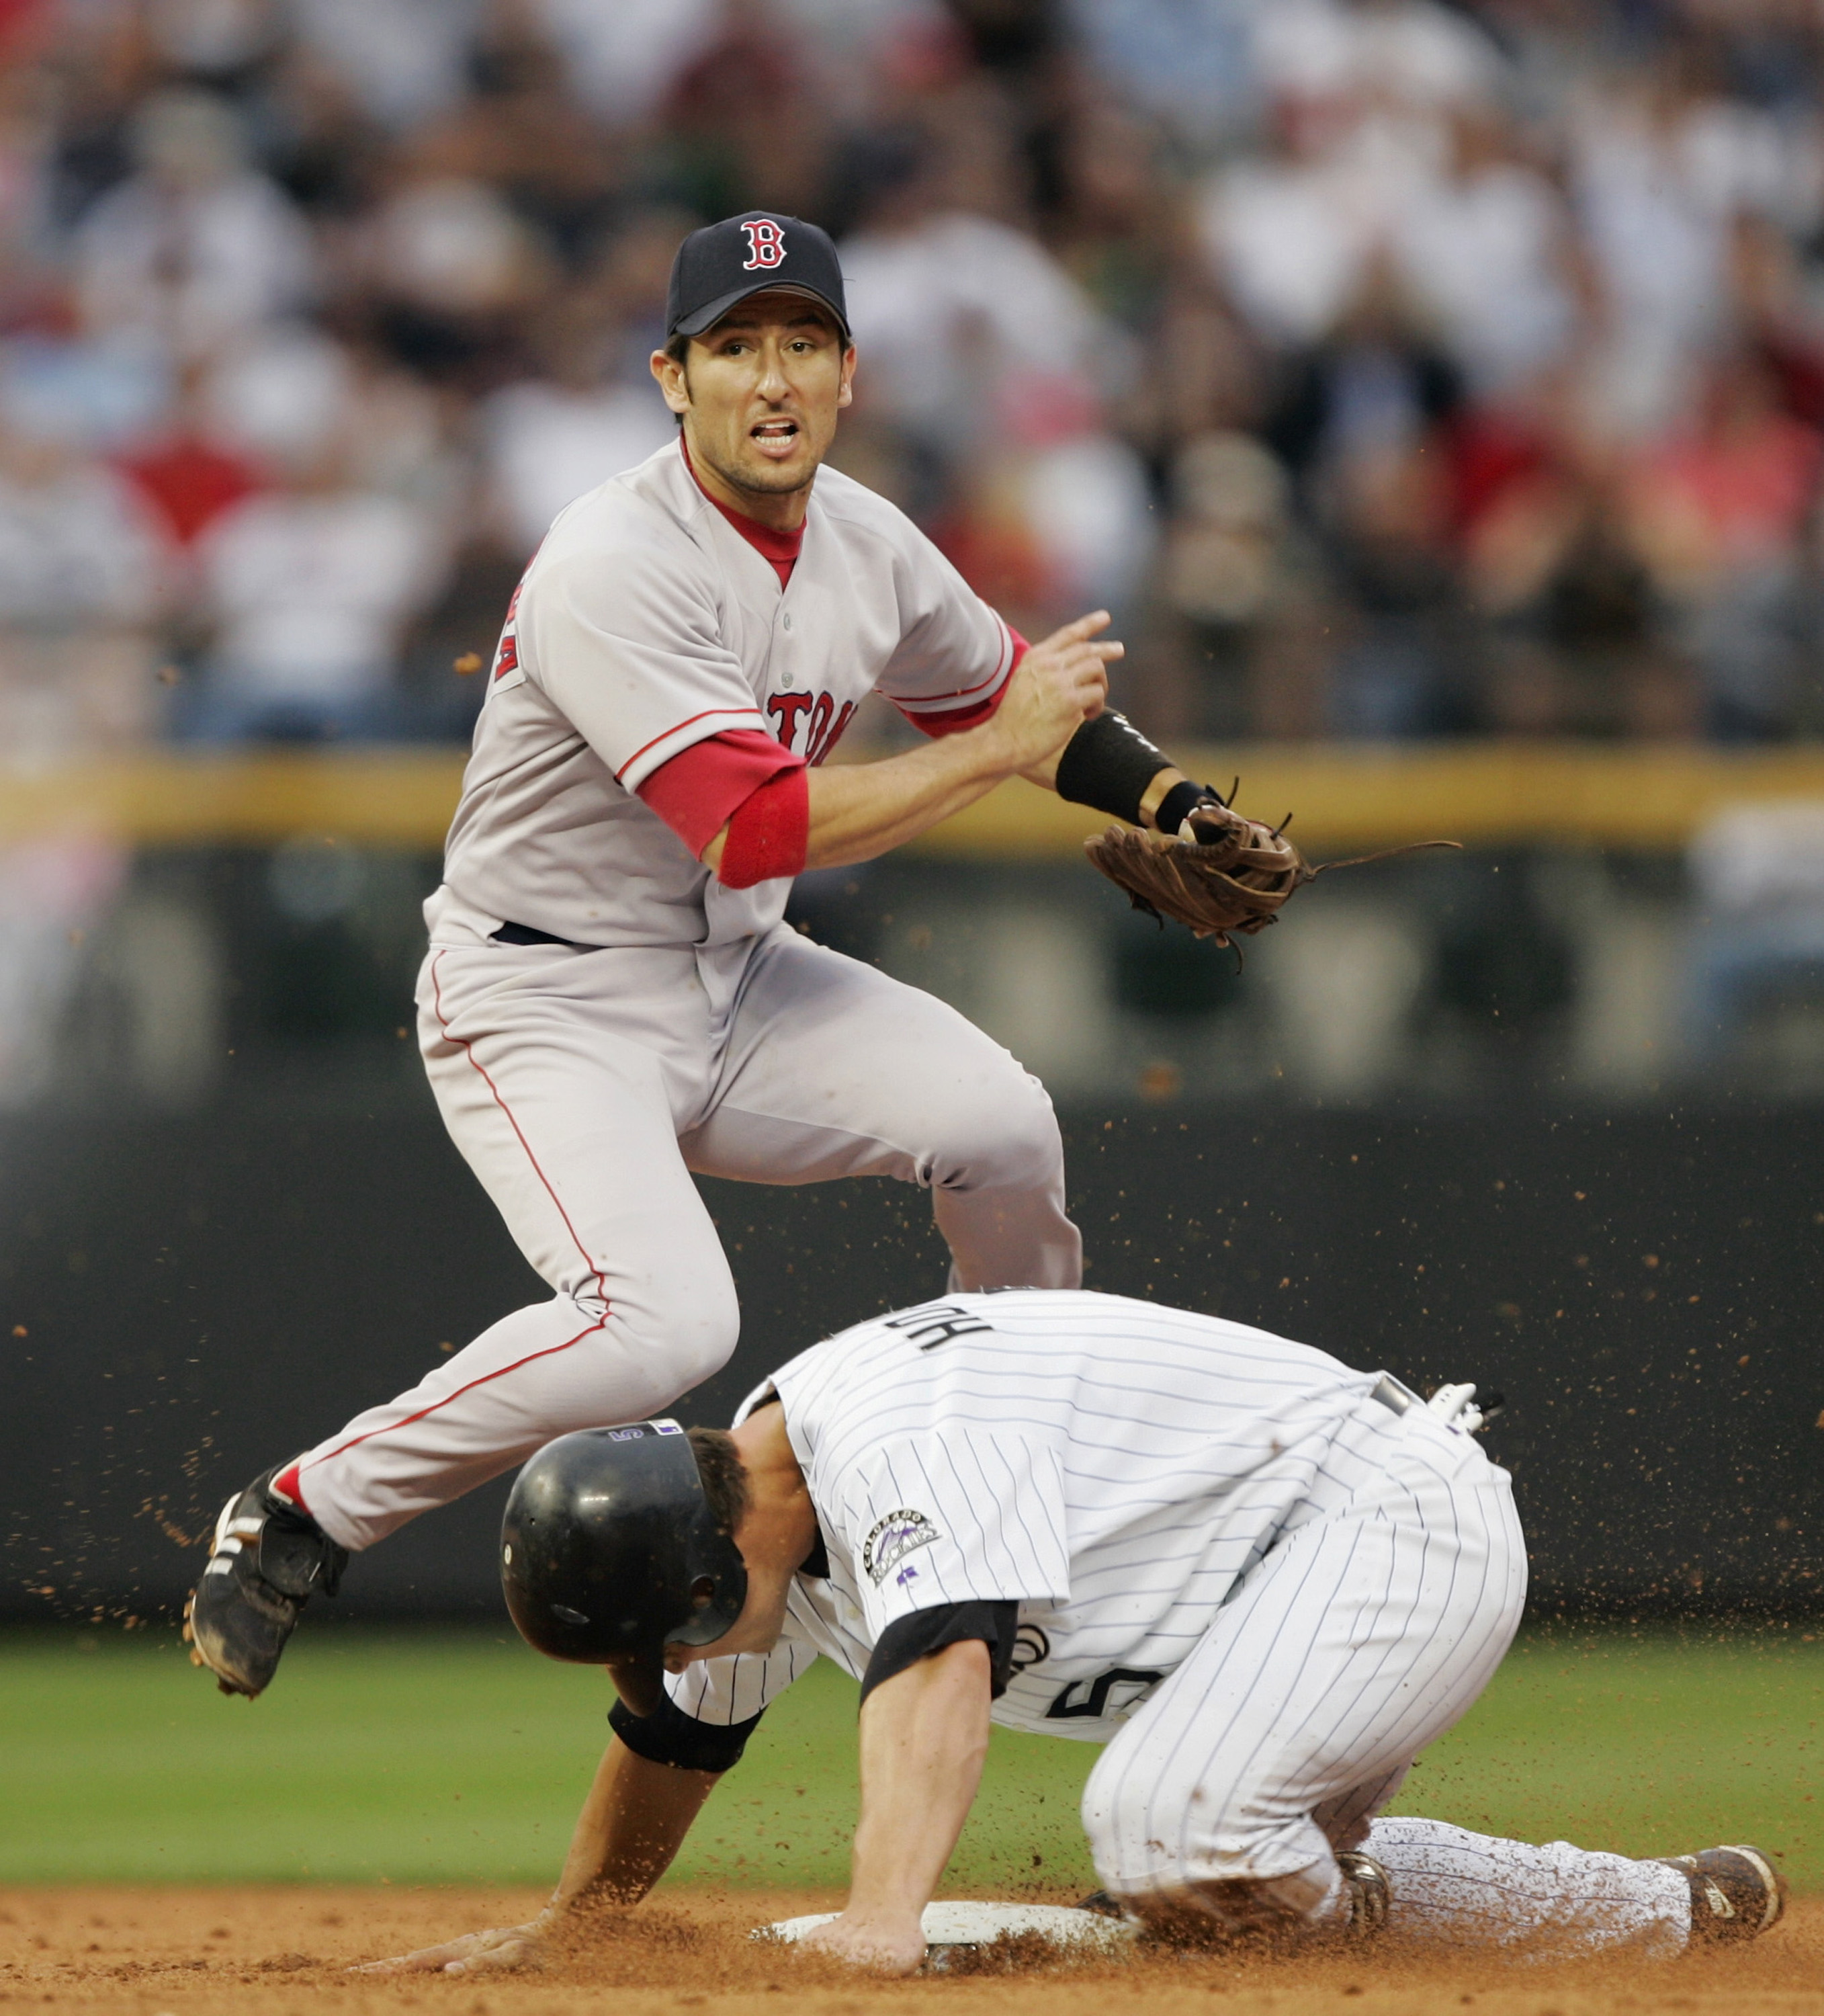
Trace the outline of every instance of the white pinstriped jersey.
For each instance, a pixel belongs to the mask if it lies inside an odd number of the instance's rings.
[[[767,931],[782,915],[790,884],[782,879],[736,891],[718,883],[635,792],[654,770],[693,744],[725,731],[763,731],[813,763],[826,755],[864,697],[876,688],[914,718],[968,708],[993,697],[1011,671],[1015,647],[1006,626],[898,509],[833,468],[818,472],[790,585],[709,502],[675,441],[560,513],[515,594],[494,663],[446,852],[445,889],[427,906],[434,934],[448,907],[595,945],[720,944]]]
[[[780,1370],[741,1410],[776,1391],[822,1528],[830,1575],[795,1579],[783,1636],[773,1653],[702,1661],[667,1683],[679,1708],[706,1722],[746,1720],[822,1654],[858,1678],[886,1626],[916,1610],[974,1599],[1017,1600],[1021,1620],[1015,1674],[992,1715],[1010,1726],[1103,1742],[1199,1642],[1242,1575],[1283,1535],[1343,1502],[1379,1465],[1371,1447],[1386,1410],[1369,1398],[1376,1375],[1355,1371],[1319,1351],[1240,1324],[1140,1301],[1074,1291],[959,1294],[864,1323],[809,1349]]]

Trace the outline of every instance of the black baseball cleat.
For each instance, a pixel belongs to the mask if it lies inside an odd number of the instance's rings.
[[[333,1597],[348,1560],[348,1551],[329,1539],[303,1509],[269,1489],[282,1466],[275,1466],[227,1502],[215,1526],[210,1559],[186,1604],[183,1637],[192,1644],[192,1663],[212,1671],[222,1693],[255,1697],[268,1685],[305,1601],[318,1590]]]
[[[1357,1942],[1373,1939],[1386,1928],[1390,1909],[1390,1888],[1386,1869],[1375,1859],[1358,1852],[1340,1852],[1336,1856],[1348,1901],[1347,1938]]]
[[[1783,1915],[1788,1887],[1784,1877],[1763,1852],[1750,1845],[1721,1846],[1688,1855],[1660,1859],[1687,1877],[1691,1893],[1691,1938],[1693,1943],[1737,1942],[1752,1939],[1771,1928]]]

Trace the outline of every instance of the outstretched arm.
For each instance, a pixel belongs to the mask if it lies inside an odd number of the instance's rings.
[[[629,1906],[642,1899],[668,1868],[721,1774],[655,1762],[638,1755],[617,1737],[610,1739],[577,1820],[559,1884],[544,1916],[549,1920],[594,1902]]]
[[[430,1971],[457,1974],[505,1971],[538,1964],[549,1939],[566,1920],[599,1906],[627,1906],[642,1899],[669,1867],[721,1774],[650,1762],[613,1738],[609,1743],[579,1816],[558,1886],[546,1908],[528,1924],[475,1933],[362,1969],[378,1973]]]
[[[875,1687],[863,1705],[860,1721],[861,1806],[847,1906],[837,1918],[808,1936],[806,1944],[880,1971],[905,1975],[916,1971],[925,1956],[920,1919],[954,1849],[978,1787],[988,1746],[991,1685],[990,1648],[978,1638],[948,1645]]]

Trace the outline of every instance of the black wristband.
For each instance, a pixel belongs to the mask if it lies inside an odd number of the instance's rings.
[[[1152,814],[1153,824],[1160,833],[1175,837],[1187,817],[1200,805],[1210,802],[1212,796],[1207,787],[1185,779],[1169,789]]]
[[[1160,771],[1172,767],[1169,759],[1117,711],[1106,710],[1077,729],[1060,757],[1054,783],[1058,795],[1067,801],[1085,805],[1139,826],[1141,823],[1140,801]]]

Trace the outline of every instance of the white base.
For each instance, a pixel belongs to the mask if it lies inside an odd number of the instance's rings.
[[[1129,1922],[1074,1907],[952,1899],[930,1904],[923,1914],[923,1930],[933,1959],[948,1949],[985,1947],[1003,1936],[1034,1933],[1060,1950],[1081,1957],[1118,1951],[1131,1941],[1135,1930]],[[751,1937],[793,1943],[840,1914],[826,1913],[790,1919],[756,1928]]]

